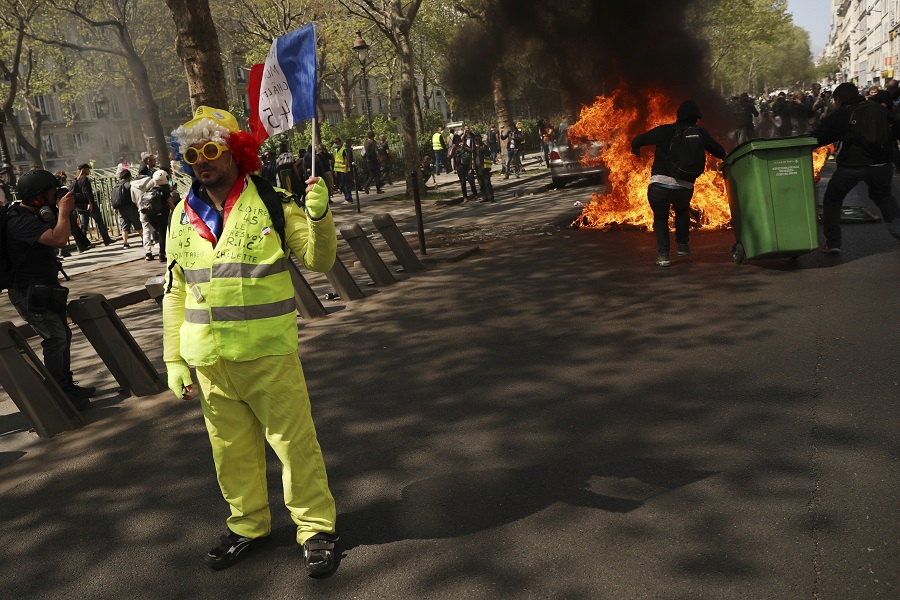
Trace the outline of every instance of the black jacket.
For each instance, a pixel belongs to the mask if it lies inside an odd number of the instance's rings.
[[[656,127],[636,137],[632,142],[632,151],[634,152],[643,146],[655,146],[655,156],[651,171],[651,175],[660,175],[671,176],[667,161],[670,146],[675,133],[675,124],[664,124]],[[704,128],[697,126],[701,133],[706,151],[722,160],[726,155],[726,151]],[[693,125],[693,121],[684,121],[680,120],[676,123],[682,123],[686,125]]]
[[[840,141],[842,146],[836,156],[837,165],[852,168],[892,162],[891,146],[888,146],[880,151],[873,152],[856,139],[851,130],[851,115],[856,107],[866,100],[860,95],[857,99],[849,100],[842,103],[841,107],[823,119],[818,126],[810,135],[816,138],[819,146],[823,146]],[[894,139],[900,139],[900,127],[895,119],[889,112],[885,111],[885,117],[890,123]]]

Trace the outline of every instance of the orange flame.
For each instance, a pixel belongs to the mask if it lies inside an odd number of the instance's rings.
[[[671,100],[660,94],[640,98],[640,106],[617,90],[610,96],[598,97],[593,105],[583,107],[579,121],[568,130],[571,143],[585,143],[591,141],[602,141],[604,145],[600,156],[593,159],[586,157],[585,161],[593,160],[604,164],[608,172],[606,194],[594,194],[572,226],[605,229],[617,226],[652,227],[653,216],[647,200],[647,192],[653,159],[653,149],[644,148],[640,158],[631,153],[631,140],[638,135],[659,125],[676,121],[676,109]],[[696,225],[703,229],[730,227],[731,218],[724,180],[719,170],[719,160],[708,154],[706,171],[695,181],[692,205]],[[815,173],[819,172],[829,152],[830,147],[817,149]]]

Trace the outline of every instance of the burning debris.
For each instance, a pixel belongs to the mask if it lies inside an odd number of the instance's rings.
[[[647,228],[652,225],[653,215],[647,200],[647,190],[653,158],[652,152],[636,157],[631,151],[631,140],[643,131],[675,120],[677,105],[681,102],[660,94],[651,94],[640,98],[640,105],[619,90],[606,97],[599,97],[594,104],[583,108],[579,121],[569,129],[569,138],[578,142],[601,141],[605,144],[601,156],[593,160],[602,161],[608,170],[608,192],[602,195],[595,193],[573,226],[604,229],[621,226]],[[724,180],[718,170],[719,159],[707,156],[707,170],[695,181],[692,217],[694,225],[701,228],[720,228],[730,225],[730,216]]]
[[[607,193],[595,193],[571,226],[602,229],[629,227],[645,229],[652,227],[653,215],[647,200],[647,190],[653,158],[652,152],[636,158],[631,151],[631,139],[644,131],[662,124],[674,122],[678,101],[663,94],[650,94],[638,100],[617,90],[608,96],[600,97],[591,105],[583,108],[578,122],[569,129],[569,140],[583,144],[598,140],[604,144],[601,156],[589,160],[603,163],[608,171]],[[720,171],[720,161],[708,154],[706,171],[695,181],[691,212],[692,227],[703,229],[730,227],[731,217],[724,179]],[[814,172],[816,176],[824,165],[828,155],[834,151],[833,145],[816,149],[813,154]]]

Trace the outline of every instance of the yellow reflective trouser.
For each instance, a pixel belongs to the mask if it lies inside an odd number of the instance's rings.
[[[227,520],[227,527],[236,534],[250,538],[268,535],[272,529],[268,501],[264,439],[268,441],[282,464],[282,475],[285,503],[297,528],[297,542],[302,544],[317,532],[335,532],[336,508],[328,486],[325,465],[311,416],[310,403],[300,362],[296,352],[281,356],[267,356],[250,361],[234,362],[221,359],[213,365],[196,367],[203,409],[221,491],[231,508],[231,515]]]

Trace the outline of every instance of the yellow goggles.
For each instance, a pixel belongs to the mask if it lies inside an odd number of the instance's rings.
[[[199,149],[192,146],[186,149],[183,156],[185,163],[192,165],[197,163],[201,155],[207,160],[210,161],[217,159],[225,152],[229,150],[227,146],[211,141],[205,144]]]

